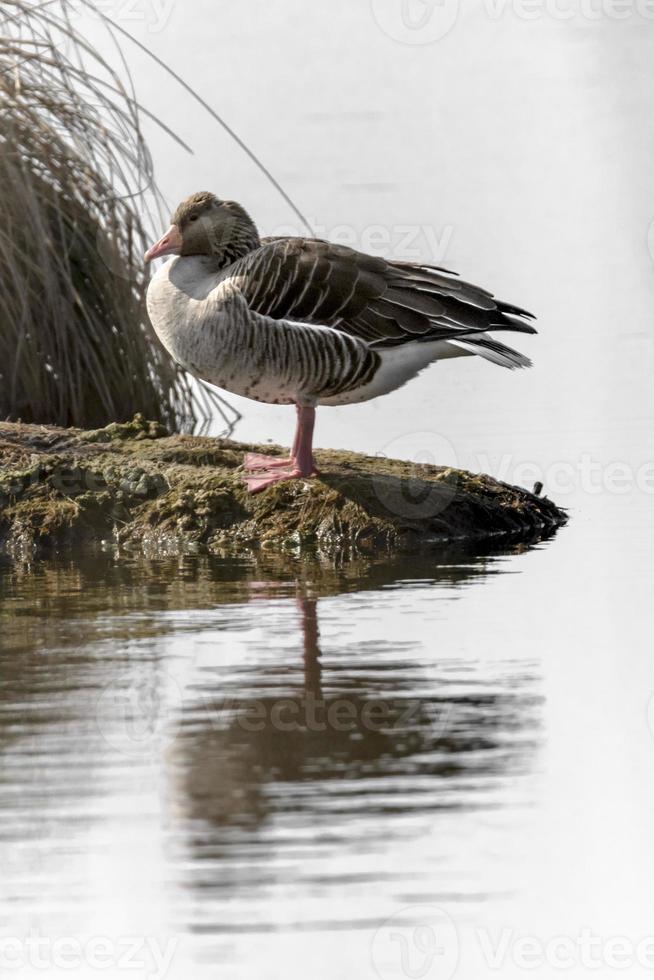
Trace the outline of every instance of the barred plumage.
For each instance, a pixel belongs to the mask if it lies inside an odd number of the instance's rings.
[[[148,307],[155,330],[174,358],[196,376],[240,395],[271,403],[294,404],[310,409],[319,404],[345,404],[366,400],[396,389],[434,360],[476,354],[505,367],[525,367],[531,362],[525,357],[486,334],[490,331],[535,333],[529,312],[495,299],[492,294],[436,267],[389,261],[318,239],[292,238],[259,239],[256,227],[242,207],[202,192],[179,205],[167,235],[148,254],[147,259],[172,252],[178,255],[153,278],[148,295]]]

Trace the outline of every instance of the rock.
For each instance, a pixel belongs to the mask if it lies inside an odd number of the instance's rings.
[[[566,513],[546,498],[491,478],[452,468],[427,466],[330,450],[315,453],[322,476],[310,480],[282,482],[253,497],[247,493],[240,474],[245,451],[282,454],[280,447],[245,445],[226,440],[167,434],[162,427],[136,416],[133,422],[92,431],[0,422],[0,547],[7,551],[50,551],[70,546],[111,541],[126,549],[180,551],[203,549],[221,553],[240,553],[260,549],[280,551],[317,550],[327,554],[395,550],[420,550],[449,542],[533,541],[548,535],[566,522]]]

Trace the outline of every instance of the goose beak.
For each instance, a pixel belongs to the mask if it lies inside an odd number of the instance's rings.
[[[179,254],[182,244],[182,237],[178,226],[173,223],[162,238],[145,253],[144,260],[147,263],[158,257],[169,254]]]

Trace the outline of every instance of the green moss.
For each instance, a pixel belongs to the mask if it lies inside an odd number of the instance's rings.
[[[247,494],[241,472],[244,451],[281,452],[277,447],[246,446],[224,440],[166,434],[159,425],[137,416],[132,422],[90,432],[0,423],[0,542],[7,548],[55,548],[70,544],[110,539],[127,548],[204,548],[219,552],[263,549],[286,553],[314,549],[329,553],[374,552],[385,549],[418,549],[449,541],[481,540],[501,536],[527,541],[543,535],[565,522],[565,514],[548,500],[484,476],[450,468],[432,467],[335,451],[317,452],[320,478],[282,482],[256,495]]]
[[[101,429],[84,431],[80,433],[80,438],[89,443],[105,443],[123,440],[130,440],[159,439],[169,434],[165,427],[159,422],[147,420],[138,412],[131,421],[124,423],[112,423]]]

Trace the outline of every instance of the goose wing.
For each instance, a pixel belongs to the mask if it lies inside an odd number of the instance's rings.
[[[411,341],[444,340],[464,337],[495,330],[535,333],[535,328],[528,321],[533,316],[519,307],[495,299],[492,294],[436,267],[388,260],[367,255],[343,246],[316,239],[292,238],[265,239],[261,246],[233,264],[227,271],[229,278],[236,279],[250,309],[271,318],[332,327],[364,341],[374,349],[400,345]]]

